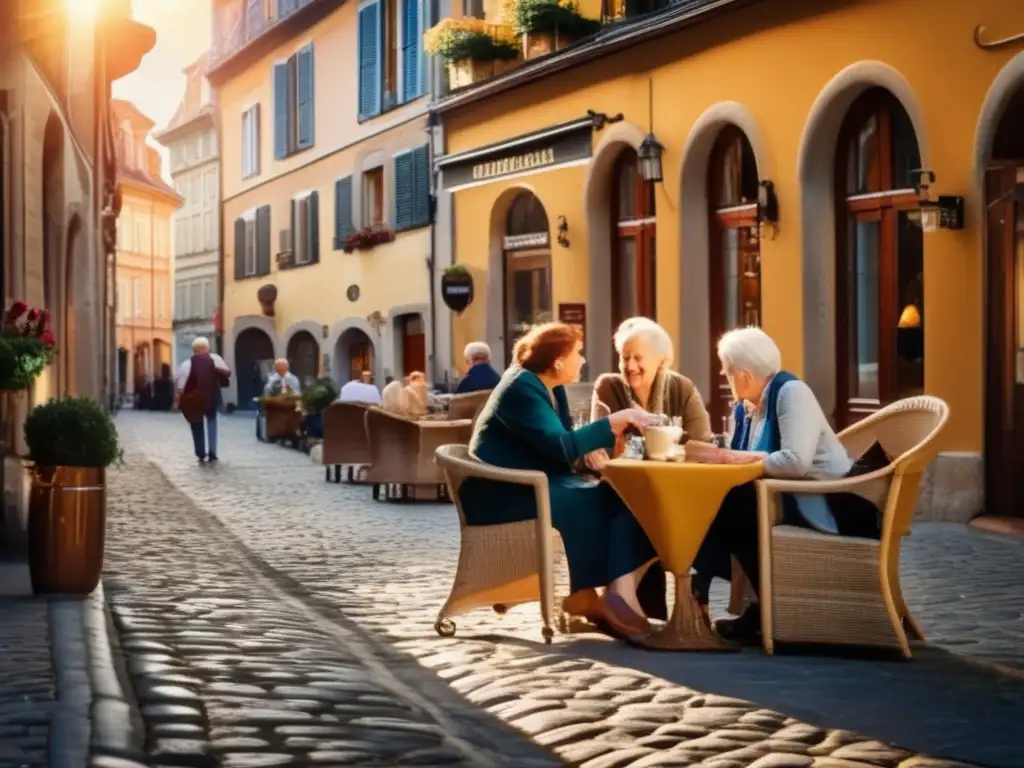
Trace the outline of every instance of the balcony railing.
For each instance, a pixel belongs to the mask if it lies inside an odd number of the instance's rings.
[[[315,3],[320,0],[241,0],[240,14],[230,29],[217,31],[211,50],[211,65],[215,66],[229,58],[249,44],[276,27],[304,7]]]

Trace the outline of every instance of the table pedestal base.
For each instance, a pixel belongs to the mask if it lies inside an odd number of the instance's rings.
[[[635,641],[636,645],[649,649],[660,650],[735,652],[740,650],[739,646],[720,637],[706,621],[693,595],[691,585],[691,577],[688,572],[685,576],[676,575],[676,591],[674,607],[668,622],[663,629],[644,639]]]

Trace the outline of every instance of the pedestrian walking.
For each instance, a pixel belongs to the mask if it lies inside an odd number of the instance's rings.
[[[179,408],[189,424],[192,432],[195,454],[199,463],[218,461],[217,450],[217,414],[222,402],[221,388],[230,385],[230,369],[220,356],[210,352],[209,341],[204,337],[197,337],[192,344],[193,356],[183,363],[178,372],[176,383],[179,394]]]

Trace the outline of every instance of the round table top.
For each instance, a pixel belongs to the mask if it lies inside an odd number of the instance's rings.
[[[606,465],[602,474],[632,512],[650,539],[666,569],[675,574],[688,573],[698,549],[727,493],[734,487],[755,480],[763,475],[763,463],[739,464],[718,464],[630,459],[614,459]]]

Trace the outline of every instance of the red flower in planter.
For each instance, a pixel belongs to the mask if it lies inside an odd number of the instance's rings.
[[[12,323],[19,319],[28,309],[28,305],[24,301],[16,300],[12,304],[7,313],[6,320],[8,324]]]
[[[47,329],[42,332],[39,337],[40,342],[50,349],[54,348],[56,341],[55,336],[52,331]]]
[[[49,311],[44,309],[40,311],[37,329],[37,334],[41,336],[48,329],[51,315]]]

